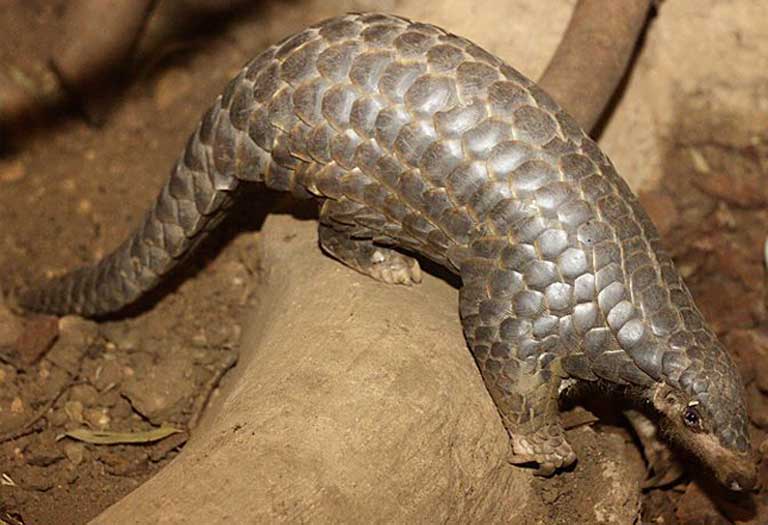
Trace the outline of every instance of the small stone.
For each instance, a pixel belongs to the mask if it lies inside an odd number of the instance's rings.
[[[32,465],[27,465],[23,468],[13,473],[13,479],[22,487],[29,490],[44,492],[50,490],[54,485],[55,481],[48,471],[49,469]]]
[[[76,180],[72,178],[69,178],[62,181],[61,186],[62,190],[68,193],[72,193],[73,192],[77,189],[77,185]]]
[[[167,417],[177,412],[188,404],[189,400],[194,394],[195,383],[188,373],[191,366],[188,356],[182,355],[163,360],[157,363],[147,354],[134,354],[133,357],[135,373],[132,377],[127,377],[121,386],[121,392],[130,402],[134,409],[155,424],[160,424],[165,421]]]
[[[67,425],[70,421],[69,417],[65,409],[61,408],[53,411],[47,417],[51,428],[63,427]]]
[[[234,288],[240,290],[251,278],[247,267],[242,262],[236,261],[230,261],[221,265],[220,274],[221,279]]]
[[[92,210],[93,206],[91,201],[87,199],[81,199],[78,203],[77,208],[77,212],[82,215],[88,215]]]
[[[137,474],[143,472],[147,469],[148,461],[148,454],[143,450],[136,447],[128,448],[124,449],[119,452],[109,447],[103,447],[98,450],[98,458],[105,466],[108,473],[115,475],[124,476]]]
[[[69,461],[73,466],[76,466],[83,462],[85,451],[85,446],[82,442],[67,441],[64,445],[64,454]]]
[[[73,376],[77,374],[84,354],[95,341],[98,336],[98,325],[90,321],[74,316],[65,316],[59,320],[59,338],[47,355],[48,360],[67,371]]]
[[[704,156],[700,151],[692,147],[689,150],[694,168],[698,173],[707,174],[711,173],[712,169]]]
[[[42,355],[46,353],[51,347],[59,335],[58,319],[51,316],[36,316],[29,319],[25,324],[24,328],[15,344],[15,350],[19,357],[22,363],[29,365],[38,361]]]
[[[55,443],[48,441],[35,443],[36,445],[28,450],[26,454],[27,464],[44,467],[49,466],[59,461],[64,458],[64,455]]]
[[[117,404],[120,400],[125,401],[117,390],[113,388],[107,391],[100,393],[98,402],[100,407],[111,408]]]
[[[68,468],[63,469],[62,472],[63,481],[70,485],[79,479],[80,474],[78,470],[75,465],[69,465]]]
[[[69,394],[69,399],[72,401],[77,401],[81,402],[83,406],[92,406],[98,403],[99,399],[99,393],[93,386],[86,384],[79,384],[72,387]]]
[[[16,413],[16,414],[24,412],[24,404],[21,398],[19,397],[15,397],[11,403],[10,406],[10,410],[12,413]]]
[[[119,396],[114,405],[110,409],[110,413],[115,421],[119,421],[126,420],[132,417],[135,417],[136,415],[132,408],[130,403],[125,399],[121,396]]]
[[[108,428],[111,422],[111,418],[107,408],[89,408],[84,410],[83,415],[86,422],[92,427],[103,430]]]
[[[198,348],[206,348],[208,345],[208,340],[205,333],[198,333],[193,336],[191,342],[192,345]]]
[[[89,380],[94,387],[100,391],[104,391],[113,388],[121,382],[123,378],[123,367],[116,359],[105,359],[101,365],[95,369]]]
[[[725,228],[730,229],[734,229],[737,225],[735,217],[732,211],[726,203],[722,201],[718,201],[717,209],[714,215],[716,221],[719,226]]]
[[[80,424],[84,423],[83,410],[83,404],[79,401],[67,401],[64,406],[64,410],[69,420],[75,423]]]

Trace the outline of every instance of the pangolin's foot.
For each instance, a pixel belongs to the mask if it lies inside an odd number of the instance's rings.
[[[325,251],[349,267],[363,274],[385,283],[392,284],[412,285],[422,282],[422,273],[417,260],[393,249],[375,244],[372,240],[363,238],[354,238],[344,231],[338,231],[327,225],[321,224],[319,228],[319,238],[320,244]]]
[[[370,260],[370,265],[365,269],[364,273],[377,280],[390,284],[400,284],[408,286],[422,282],[422,272],[417,260],[402,254],[394,250],[385,248],[376,248],[371,255]]]
[[[536,431],[525,435],[511,434],[511,452],[508,458],[509,463],[519,465],[533,463],[539,465],[533,474],[546,477],[552,476],[556,471],[573,465],[577,458],[575,453],[565,437],[564,431],[560,425],[555,424],[542,427]]]

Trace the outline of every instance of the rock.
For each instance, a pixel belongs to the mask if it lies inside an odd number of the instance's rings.
[[[112,418],[110,417],[108,409],[102,407],[100,408],[86,408],[83,412],[83,416],[85,421],[91,429],[104,430],[109,428]]]
[[[69,420],[74,423],[80,425],[84,422],[83,407],[82,403],[79,401],[67,401],[64,406],[64,410]]]
[[[124,367],[115,356],[108,354],[102,362],[101,366],[93,370],[93,373],[88,376],[89,381],[94,387],[100,391],[104,391],[113,388],[122,382],[124,375]]]
[[[65,456],[68,460],[73,466],[77,466],[81,464],[84,458],[85,452],[85,445],[80,442],[70,441],[66,441],[63,447]]]
[[[114,420],[119,421],[126,420],[133,416],[135,417],[135,414],[131,405],[130,402],[121,396],[117,400],[111,408],[110,406],[110,413]]]
[[[212,524],[239,522],[314,522],[467,523],[632,523],[639,509],[639,484],[646,471],[639,453],[629,437],[581,426],[567,433],[580,459],[574,470],[548,479],[535,478],[530,471],[507,464],[508,438],[464,341],[457,313],[457,291],[442,280],[426,275],[422,284],[412,288],[383,285],[325,258],[316,247],[316,224],[275,216],[268,218],[263,228],[266,280],[258,289],[259,306],[249,315],[237,367],[187,445],[168,467],[95,519],[94,524],[131,522],[137,524],[198,522]],[[136,377],[152,372],[147,367],[136,367]],[[160,363],[160,373],[177,373]]]
[[[93,208],[92,202],[88,199],[79,199],[76,210],[78,214],[83,215],[88,215],[92,212]]]
[[[65,457],[63,453],[53,439],[44,439],[38,438],[29,446],[25,452],[26,462],[31,465],[43,467],[49,466],[59,461]]]
[[[61,407],[51,411],[47,416],[47,420],[51,428],[58,428],[67,426],[72,421],[65,409],[65,407]]]
[[[22,468],[15,470],[11,476],[14,481],[20,486],[27,490],[44,492],[50,490],[54,485],[54,479],[50,476],[47,468],[31,465],[26,465]]]
[[[177,412],[186,405],[195,392],[195,383],[188,373],[190,368],[189,361],[174,357],[167,359],[162,358],[158,363],[147,354],[143,353],[138,353],[132,356],[132,360],[134,373],[121,384],[121,391],[130,402],[134,409],[143,416],[156,424],[164,423],[167,417]],[[158,349],[163,356],[167,355]]]
[[[72,376],[76,375],[80,368],[83,357],[91,345],[95,343],[98,336],[98,325],[92,321],[74,316],[65,316],[58,320],[59,332],[59,338],[46,356],[48,360],[67,371]]]
[[[10,404],[10,412],[14,414],[22,414],[25,410],[25,405],[23,401],[20,397],[15,397]]]
[[[99,392],[92,386],[88,384],[78,384],[72,386],[69,392],[69,399],[72,401],[79,401],[82,405],[87,407],[96,405],[99,401]]]
[[[35,316],[24,322],[24,328],[14,346],[16,355],[22,364],[29,365],[38,361],[42,355],[46,353],[54,343],[59,335],[59,327],[57,318],[49,316]]]
[[[147,470],[148,458],[147,452],[137,447],[127,448],[118,451],[110,447],[101,447],[97,450],[98,460],[104,464],[106,471],[113,475],[120,476],[129,476],[143,473]]]

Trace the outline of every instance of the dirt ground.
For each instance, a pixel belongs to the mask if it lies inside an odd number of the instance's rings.
[[[243,207],[156,299],[130,317],[96,324],[69,317],[58,322],[36,319],[25,325],[0,313],[0,524],[84,524],[159,471],[180,451],[222,376],[235,360],[243,316],[252,304],[252,283],[258,279],[258,206]],[[88,125],[76,112],[54,105],[44,116],[20,121],[0,143],[0,283],[4,288],[95,260],[115,246],[140,220],[200,115],[242,63],[269,44],[315,20],[352,9],[379,8],[433,22],[469,36],[535,78],[559,39],[573,1],[519,1],[517,18],[502,32],[488,29],[502,17],[489,14],[491,2],[481,2],[474,24],[444,14],[467,8],[458,0],[434,3],[444,7],[438,11],[427,2],[341,2],[331,7],[320,1],[249,2],[207,2],[163,1],[100,128]],[[702,310],[738,360],[747,385],[755,443],[762,443],[768,429],[768,321],[763,247],[768,229],[768,71],[765,63],[768,13],[748,0],[734,1],[728,11],[692,7],[700,0],[666,0],[603,134],[603,146],[640,195],[675,257]],[[47,64],[57,44],[55,29],[65,1],[0,0],[0,117],[30,94],[43,106],[56,99],[58,86]],[[755,495],[751,510],[721,492],[684,479],[643,493],[642,523],[691,524],[768,523],[768,489]],[[98,446],[62,436],[73,429],[145,432],[164,424],[182,431],[141,445]],[[706,35],[718,41],[708,48],[694,29],[677,30],[684,19],[692,27],[717,28]],[[517,40],[511,56],[506,39]],[[520,39],[528,30],[541,38]]]

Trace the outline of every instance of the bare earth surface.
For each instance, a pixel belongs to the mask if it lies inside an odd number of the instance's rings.
[[[95,324],[74,318],[19,320],[0,308],[0,524],[84,524],[148,480],[152,480],[100,518],[103,523],[151,522],[160,507],[171,524],[203,496],[187,487],[209,487],[220,498],[218,514],[192,516],[202,522],[238,522],[231,509],[250,510],[263,521],[327,521],[357,515],[360,521],[469,521],[537,523],[614,523],[715,524],[768,522],[768,492],[764,490],[745,503],[691,477],[639,494],[645,470],[638,447],[614,406],[594,425],[574,411],[570,434],[581,459],[575,470],[551,480],[530,480],[529,473],[504,464],[504,433],[460,335],[454,287],[432,276],[418,289],[390,288],[370,281],[320,256],[311,240],[311,223],[279,217],[260,228],[269,197],[244,205],[178,276],[131,317]],[[567,22],[574,1],[273,1],[231,11],[221,1],[163,1],[137,51],[135,67],[101,128],[90,127],[75,115],[62,111],[43,121],[15,128],[13,142],[0,137],[0,284],[3,288],[95,260],[114,247],[141,219],[199,116],[241,64],[271,43],[317,20],[350,10],[383,10],[438,24],[477,42],[535,79],[541,73]],[[652,26],[600,143],[635,189],[662,232],[702,310],[740,362],[748,388],[755,442],[760,444],[768,429],[768,330],[763,248],[768,222],[768,6],[749,0],[666,0]],[[57,88],[48,67],[64,2],[0,0],[0,116],[29,92],[45,101]],[[61,436],[72,429],[144,432],[165,424],[183,431],[144,444],[96,445]],[[226,473],[244,470],[254,475],[237,484]],[[236,387],[245,373],[256,386],[246,391]],[[195,426],[209,398],[214,402],[199,426]],[[239,365],[229,374],[245,333]],[[126,521],[125,506],[142,510]],[[275,505],[274,494],[296,493]],[[223,457],[242,461],[222,464]]]

